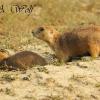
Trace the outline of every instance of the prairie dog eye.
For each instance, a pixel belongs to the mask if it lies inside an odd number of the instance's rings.
[[[39,27],[39,31],[44,31],[44,28],[43,27]]]

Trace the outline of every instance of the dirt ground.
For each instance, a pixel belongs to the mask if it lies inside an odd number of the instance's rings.
[[[100,100],[100,58],[94,59],[89,58],[91,57],[84,57],[78,60],[73,60],[72,62],[68,62],[65,66],[65,64],[61,65],[54,59],[53,58],[51,54],[53,54],[53,53],[47,45],[38,45],[37,47],[28,45],[27,46],[22,48],[33,51],[38,53],[46,58],[51,64],[49,64],[45,66],[33,66],[33,68],[29,69],[26,71],[0,71],[0,99],[3,100]],[[46,52],[46,51],[50,51],[51,52]]]

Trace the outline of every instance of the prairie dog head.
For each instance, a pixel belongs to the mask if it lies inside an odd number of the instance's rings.
[[[59,34],[53,27],[49,26],[42,26],[37,28],[33,31],[32,32],[33,36],[35,36],[37,38],[47,42],[50,43],[54,42],[54,40],[58,35]]]

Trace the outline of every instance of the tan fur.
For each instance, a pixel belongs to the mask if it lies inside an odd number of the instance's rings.
[[[42,65],[42,66],[47,64],[47,63],[44,58],[43,58],[39,55],[33,52],[27,51],[21,51],[23,52],[16,53],[16,54],[9,57],[5,59],[0,62],[1,69],[16,70],[16,69],[23,70],[27,69],[28,68],[33,66],[31,65]]]
[[[1,61],[9,56],[9,55],[6,51],[2,50],[0,50],[0,61]]]
[[[71,31],[63,33],[62,34],[53,29],[54,28],[49,27],[45,26],[47,27],[40,27],[35,30],[32,32],[33,36],[37,37],[38,38],[47,42],[54,51],[56,55],[60,60],[65,60],[63,61],[70,59],[68,58],[73,57],[86,54],[87,53],[88,53],[93,57],[98,57],[100,54],[100,26],[91,25],[87,27],[74,29]]]

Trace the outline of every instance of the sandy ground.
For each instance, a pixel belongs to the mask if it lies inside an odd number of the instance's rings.
[[[0,100],[100,100],[100,58],[98,58],[94,60],[90,60],[90,58],[86,57],[84,59],[80,60],[73,60],[73,61],[68,63],[65,65],[60,65],[54,62],[54,61],[51,55],[49,55],[53,52],[46,52],[51,50],[46,46],[41,47],[40,45],[36,46],[36,47],[32,45],[33,46],[22,47],[25,49],[30,50],[31,47],[35,47],[31,50],[38,52],[46,58],[50,59],[51,57],[51,63],[53,60],[53,63],[45,66],[34,66],[34,67],[23,72],[24,71],[0,71]]]

